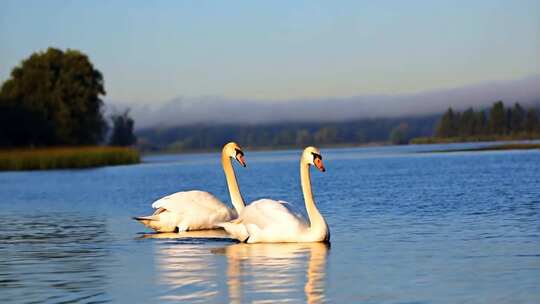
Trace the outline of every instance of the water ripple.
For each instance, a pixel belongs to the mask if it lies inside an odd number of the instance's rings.
[[[0,302],[37,303],[53,302],[58,303],[107,302],[108,298],[105,289],[107,278],[102,270],[108,263],[108,251],[102,246],[107,240],[106,223],[98,218],[71,214],[54,214],[51,221],[51,216],[12,216],[3,218],[0,224],[0,275]]]

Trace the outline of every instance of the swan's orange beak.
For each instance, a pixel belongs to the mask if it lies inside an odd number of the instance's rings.
[[[316,158],[314,161],[315,168],[316,166],[321,172],[325,172],[326,171],[322,161],[320,158]]]
[[[240,154],[239,153],[236,157],[237,161],[244,167],[248,166],[247,165],[245,161],[244,156]]]

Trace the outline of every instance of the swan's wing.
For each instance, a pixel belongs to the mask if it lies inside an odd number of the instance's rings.
[[[288,208],[289,203],[282,201],[278,201],[267,199],[261,199],[250,204],[244,209],[240,217],[244,225],[250,224],[255,225],[262,230],[272,227],[283,227],[296,228],[300,225],[304,224],[302,218],[298,216]]]
[[[222,222],[229,220],[237,214],[229,208],[210,193],[196,190],[192,191],[178,192],[160,199],[153,203],[152,207],[159,209],[164,209],[176,215],[178,230],[183,231],[188,230],[211,229],[215,228],[216,224]],[[165,213],[160,213],[160,215]]]
[[[303,212],[295,205],[286,201],[278,200],[278,202],[282,204],[283,207],[287,208],[290,213],[291,213],[300,220],[306,223],[307,223],[306,217],[304,212]]]
[[[162,208],[177,213],[184,213],[186,212],[191,213],[198,209],[202,212],[211,212],[220,211],[228,207],[213,195],[204,191],[192,190],[194,191],[188,191],[178,192],[164,197],[154,202],[151,206],[155,209]]]

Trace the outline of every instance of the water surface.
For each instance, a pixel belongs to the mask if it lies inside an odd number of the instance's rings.
[[[327,173],[311,172],[315,199],[331,230],[331,245],[319,244],[238,244],[219,235],[153,235],[129,216],[149,214],[152,200],[180,190],[199,189],[210,191],[225,201],[229,201],[218,153],[147,157],[144,164],[81,170],[0,173],[0,303],[138,303],[154,301],[166,302],[233,303],[251,302],[370,303],[540,303],[540,150],[443,153],[415,153],[419,151],[470,147],[476,144],[338,149],[322,149]],[[248,168],[235,167],[245,201],[266,197],[285,200],[304,210],[299,182],[298,163],[300,151],[246,152]]]

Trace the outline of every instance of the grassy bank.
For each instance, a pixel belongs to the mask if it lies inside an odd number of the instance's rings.
[[[503,144],[486,146],[473,148],[459,149],[449,149],[443,150],[425,151],[429,153],[434,152],[457,152],[480,151],[486,151],[509,150],[523,150],[536,149],[540,149],[540,144],[526,143],[510,143],[508,144]]]
[[[7,150],[0,150],[0,171],[15,170],[41,170],[56,169],[79,168],[85,168],[114,165],[131,164],[140,162],[139,152],[135,149],[122,147],[64,147],[60,148],[19,149]]]

